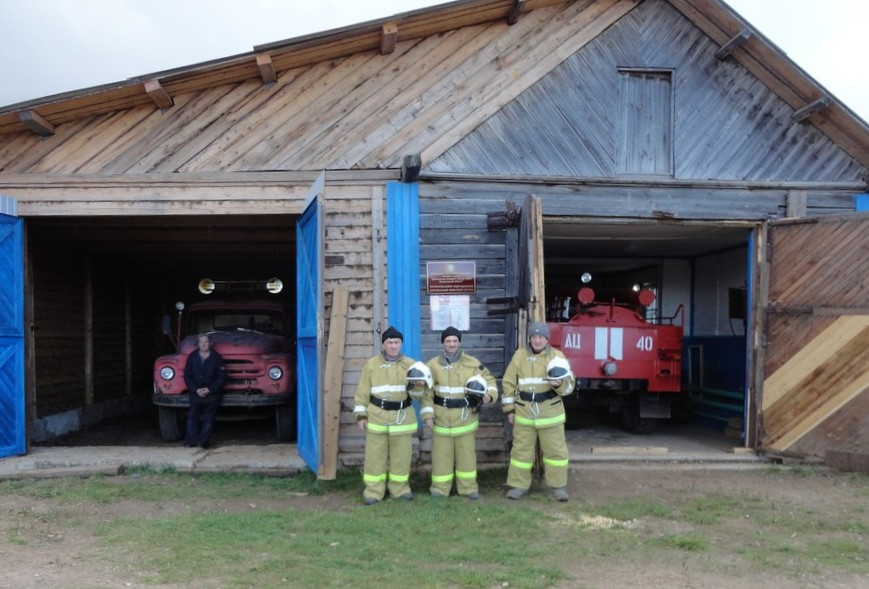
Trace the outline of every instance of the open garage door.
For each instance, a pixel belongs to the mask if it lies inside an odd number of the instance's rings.
[[[25,453],[24,391],[23,284],[22,220],[0,213],[0,458]]]
[[[803,219],[769,223],[769,301],[765,307],[765,338],[768,342],[763,362],[761,445],[766,450],[802,457],[828,457],[831,452],[867,452],[869,436],[869,214],[861,213],[838,217]]]
[[[323,261],[324,223],[323,198],[325,175],[321,174],[310,189],[304,212],[297,222],[297,375],[298,429],[298,451],[314,474],[318,472],[321,457],[320,438],[322,409],[321,405],[322,375],[322,341],[324,336],[323,313]]]

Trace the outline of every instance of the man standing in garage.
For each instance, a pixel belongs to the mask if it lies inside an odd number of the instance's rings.
[[[517,349],[513,356],[502,379],[502,407],[508,421],[513,427],[513,441],[507,479],[508,490],[507,497],[511,499],[521,499],[527,495],[531,486],[536,444],[539,440],[542,453],[546,482],[557,501],[568,501],[567,485],[569,457],[564,428],[566,417],[562,396],[572,393],[576,380],[570,371],[555,378],[547,373],[551,362],[557,357],[566,364],[564,354],[549,345],[550,332],[547,323],[533,321],[528,328],[529,346]]]
[[[190,353],[186,361],[184,377],[189,396],[189,406],[185,442],[187,447],[198,446],[206,448],[212,435],[215,418],[221,399],[221,388],[225,379],[225,367],[223,358],[218,352],[212,349],[212,337],[208,334],[199,334],[197,342],[197,349]]]

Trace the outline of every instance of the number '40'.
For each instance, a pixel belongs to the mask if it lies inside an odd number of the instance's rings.
[[[650,336],[642,336],[637,340],[636,347],[639,351],[650,352],[653,350],[653,338]]]

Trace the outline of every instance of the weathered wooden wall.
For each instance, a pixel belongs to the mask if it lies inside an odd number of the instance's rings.
[[[382,317],[383,309],[375,309],[375,298],[385,302],[385,234],[375,235],[374,224],[385,228],[385,186],[351,186],[345,187],[327,187],[325,207],[325,270],[324,281],[326,333],[330,330],[329,319],[332,313],[332,294],[337,286],[348,289],[348,304],[342,376],[341,409],[339,417],[338,458],[340,464],[346,466],[361,464],[364,454],[364,433],[357,428],[353,413],[354,397],[363,364],[380,348],[377,317]],[[375,284],[375,257],[379,260],[383,282]],[[372,210],[380,211],[380,219],[373,219]]]
[[[34,347],[36,418],[79,407],[84,404],[85,379],[84,288],[84,266],[79,258],[69,252],[40,251],[31,254],[30,261],[34,282],[40,286],[32,291],[34,304],[32,329],[35,342]]]
[[[508,234],[505,230],[489,231],[487,227],[487,212],[503,212],[506,208],[506,202],[502,194],[475,194],[445,186],[425,183],[421,187],[420,210],[420,266],[422,357],[425,361],[441,353],[440,330],[432,330],[430,299],[426,292],[426,263],[437,261],[473,261],[476,265],[476,293],[470,296],[470,328],[462,335],[462,347],[470,354],[478,358],[500,382],[509,359],[508,352],[513,349],[508,342],[507,316],[489,313],[504,308],[504,304],[489,304],[486,299],[502,299],[507,296],[508,250]],[[505,435],[503,414],[499,403],[482,408],[480,415],[480,428],[477,433],[477,449],[480,461],[501,463],[506,459],[507,442]],[[431,445],[430,433],[427,429],[420,446],[421,459],[429,461]]]
[[[674,111],[672,133],[673,171],[662,174],[680,179],[858,181],[867,170],[811,125],[791,121],[793,109],[736,61],[716,59],[719,46],[665,0],[647,0],[557,66],[425,168],[433,173],[611,178],[629,175],[618,156],[618,138],[644,136],[643,129],[624,127],[645,119],[629,119],[620,110],[620,69],[631,68],[672,72]]]
[[[31,249],[29,260],[33,275],[32,293],[33,309],[35,416],[41,418],[52,414],[133,396],[148,397],[152,391],[151,369],[156,349],[155,331],[159,328],[159,316],[155,312],[155,298],[148,284],[139,283],[139,293],[131,292],[126,272],[118,262],[92,257],[67,242],[61,247]]]
[[[762,446],[774,451],[823,458],[827,451],[868,451],[869,415],[864,410],[869,400],[869,214],[857,214],[852,216],[801,221],[772,227],[770,240],[769,301],[766,311],[766,337],[768,344],[765,355],[762,406]]]
[[[99,175],[168,173],[239,172],[257,170],[378,169],[399,167],[405,154],[422,153],[424,162],[430,161],[620,17],[635,7],[633,0],[584,0],[530,11],[511,27],[503,19],[410,41],[399,41],[393,53],[383,55],[373,50],[281,71],[275,84],[265,87],[255,73],[249,80],[176,95],[172,107],[161,111],[145,106],[58,125],[52,137],[40,138],[28,132],[0,134],[0,173]]]

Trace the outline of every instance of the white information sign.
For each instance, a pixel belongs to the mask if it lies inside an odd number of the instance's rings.
[[[441,331],[447,327],[452,326],[461,331],[467,331],[470,327],[470,295],[435,295],[430,297],[430,307],[431,311],[430,328],[433,331]]]

